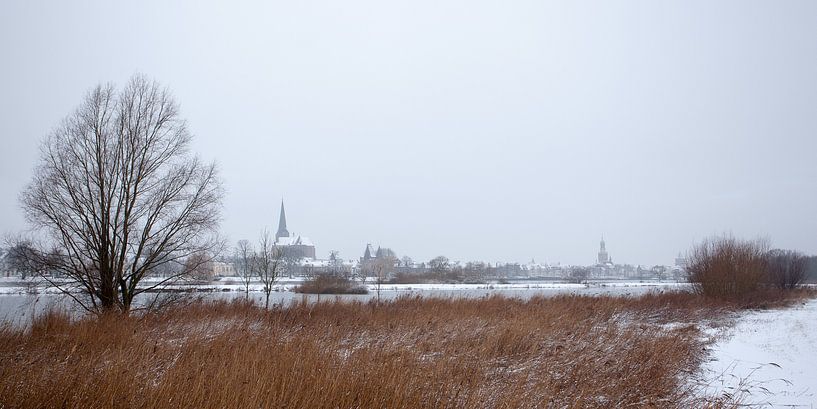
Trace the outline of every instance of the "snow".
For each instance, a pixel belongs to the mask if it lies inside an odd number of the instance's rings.
[[[686,283],[630,282],[617,282],[582,284],[576,284],[552,282],[518,282],[503,284],[497,283],[477,284],[382,284],[379,290],[400,292],[411,291],[458,291],[481,290],[555,290],[570,291],[595,290],[593,291],[637,289],[650,289],[663,290],[684,289],[688,287]],[[244,286],[240,277],[230,276],[205,284],[176,283],[163,286],[163,288],[203,292],[244,291]],[[0,295],[7,294],[22,294],[35,293],[60,294],[60,290],[43,282],[31,281],[23,281],[18,279],[14,281],[8,280],[0,283]],[[304,277],[283,277],[274,284],[274,291],[290,291],[304,281]],[[249,291],[262,291],[263,285],[254,279],[249,287]],[[152,285],[161,282],[162,278],[150,277],[142,281],[146,285]],[[377,291],[377,286],[370,277],[365,284],[372,292]]]
[[[701,378],[709,380],[705,393],[709,396],[738,396],[740,404],[758,407],[799,407],[812,408],[817,406],[817,300],[812,300],[799,306],[781,310],[759,311],[748,312],[739,317],[736,325],[725,330],[720,339],[711,347],[710,360],[703,365]]]
[[[281,246],[303,245],[304,246],[314,246],[314,243],[309,238],[294,234],[288,237],[280,237],[276,239],[275,244]]]
[[[416,290],[420,291],[439,290],[478,290],[482,289],[505,290],[543,289],[578,290],[588,288],[607,288],[650,287],[669,289],[678,288],[686,288],[688,285],[684,283],[630,282],[597,283],[589,284],[580,284],[549,282],[528,282],[526,283],[514,283],[502,284],[498,283],[480,284],[381,284],[381,291],[397,291]],[[366,283],[371,291],[376,290],[376,285],[370,281]]]

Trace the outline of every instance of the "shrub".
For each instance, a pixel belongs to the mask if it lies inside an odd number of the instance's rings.
[[[688,281],[693,284],[696,291],[701,294],[718,298],[736,298],[743,297],[759,290],[767,280],[766,261],[767,247],[766,240],[742,240],[729,236],[717,236],[705,240],[691,249],[687,257],[687,267]]]
[[[292,290],[299,293],[314,294],[368,294],[368,288],[360,286],[353,281],[347,278],[331,275],[316,275]]]
[[[766,255],[767,277],[771,285],[780,289],[793,289],[797,287],[804,281],[808,259],[804,254],[795,251],[775,249],[770,251]]]

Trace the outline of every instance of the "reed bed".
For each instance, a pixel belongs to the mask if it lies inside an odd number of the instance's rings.
[[[524,300],[493,297],[478,299],[401,298],[383,303],[323,302],[265,310],[247,302],[200,302],[147,315],[92,317],[73,321],[57,310],[41,315],[26,330],[6,326],[0,329],[0,407],[148,408],[153,407],[204,408],[240,407],[245,408],[309,407],[322,408],[411,408],[626,407],[677,407],[701,405],[687,379],[699,365],[706,341],[699,330],[699,322],[718,319],[739,306],[683,293],[665,293],[632,298],[603,296],[562,296]]]

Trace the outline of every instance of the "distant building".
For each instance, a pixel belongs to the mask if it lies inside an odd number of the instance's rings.
[[[598,253],[597,260],[597,264],[601,265],[612,264],[611,258],[606,250],[606,244],[602,236],[600,243],[600,249]]]
[[[290,234],[287,228],[286,218],[283,200],[281,204],[278,229],[275,235],[275,246],[282,248],[286,256],[299,259],[306,258],[315,260],[316,256],[315,246],[309,238],[296,234]]]
[[[236,275],[236,271],[234,265],[230,263],[219,261],[212,261],[212,266],[213,274],[216,276],[232,276]]]
[[[398,260],[395,252],[388,248],[382,248],[378,245],[377,250],[373,251],[371,244],[367,244],[363,255],[359,261],[359,268],[365,273],[371,273],[376,263],[383,261],[387,261],[390,263],[395,263],[391,267],[395,266],[399,260]]]
[[[685,257],[680,253],[679,253],[677,257],[675,259],[675,267],[679,268],[680,269],[685,269],[687,265],[687,261]]]

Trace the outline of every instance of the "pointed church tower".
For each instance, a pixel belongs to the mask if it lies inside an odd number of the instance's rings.
[[[275,236],[277,242],[280,237],[289,237],[289,233],[286,227],[286,219],[283,200],[282,199],[279,220],[279,224],[278,229]]]

